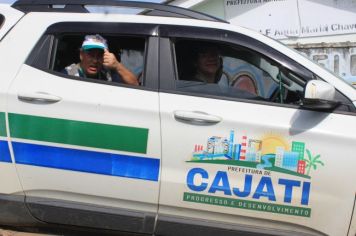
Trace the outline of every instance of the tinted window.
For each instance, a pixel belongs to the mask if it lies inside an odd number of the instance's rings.
[[[113,53],[117,59],[119,61],[128,69],[132,72],[138,77],[142,78],[143,67],[144,63],[143,62],[145,46],[145,38],[114,35],[107,35],[103,34],[102,36],[107,40],[109,52]],[[51,63],[50,68],[55,71],[62,72],[68,66],[74,63],[75,64],[80,63],[80,50],[83,41],[86,34],[76,35],[68,34],[64,34],[56,37],[56,46],[53,50],[53,55]]]
[[[94,35],[91,33],[87,33],[65,33],[45,34],[35,46],[26,62],[26,64],[33,66],[37,68],[51,72],[52,71],[59,75],[70,78],[85,78],[85,81],[94,82],[100,82],[97,78],[92,79],[84,73],[77,73],[79,71],[85,71],[81,58],[82,53],[88,54],[87,51],[82,50],[82,44],[86,35]],[[135,37],[131,36],[105,33],[107,34],[99,34],[106,40],[108,47],[108,51],[114,55],[116,60],[139,81],[142,86],[144,83],[143,78],[145,49],[146,47],[146,38],[141,36]],[[104,76],[100,76],[100,81],[116,83],[126,83],[124,76],[115,70],[106,67],[102,65],[100,70]],[[100,59],[103,63],[103,53],[101,53]]]
[[[205,41],[176,39],[174,44],[176,59],[178,78],[176,85],[178,91],[207,94],[221,96],[254,100],[260,100],[278,103],[297,104],[301,102],[304,87],[306,82],[302,79],[276,62],[259,53],[241,46]]]

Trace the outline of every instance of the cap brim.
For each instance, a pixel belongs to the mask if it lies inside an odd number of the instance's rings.
[[[95,49],[99,49],[104,50],[105,48],[105,47],[98,45],[86,45],[81,48],[86,51],[88,50]]]

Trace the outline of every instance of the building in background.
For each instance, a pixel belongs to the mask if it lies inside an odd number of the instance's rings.
[[[234,24],[249,28],[260,32],[268,36],[278,40],[298,50],[315,61],[344,78],[348,82],[356,87],[356,1],[352,0],[172,0],[165,3],[199,11],[224,19]]]

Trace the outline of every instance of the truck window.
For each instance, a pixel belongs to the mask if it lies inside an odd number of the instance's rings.
[[[121,63],[138,77],[140,77],[143,70],[143,60],[145,45],[145,38],[140,37],[136,37],[116,35],[107,35],[103,34],[102,36],[107,40],[108,46],[109,51],[115,55],[115,56]],[[58,43],[56,48],[54,48],[54,56],[51,63],[50,68],[55,71],[62,72],[64,68],[73,63],[80,63],[80,49],[84,38],[86,34],[77,35],[67,34],[58,37],[57,40]]]
[[[242,46],[207,41],[191,40],[182,40],[175,41],[175,49],[178,77],[176,85],[176,89],[180,91],[225,97],[267,101],[275,103],[299,104],[304,89],[305,81],[301,78],[289,71],[284,69],[282,65],[259,53]],[[207,76],[213,69],[215,74],[213,79],[207,79]]]
[[[82,33],[70,33],[48,34],[45,35],[40,39],[28,58],[26,64],[55,74],[67,78],[77,78],[82,79],[83,76],[73,73],[68,73],[69,68],[74,70],[81,71],[81,65],[79,67],[82,44],[86,35],[94,35],[91,33],[80,32]],[[144,59],[146,43],[146,37],[112,34],[102,34],[100,35],[106,39],[109,52],[114,54],[116,58],[126,69],[135,76],[135,81],[138,80],[139,84],[144,85],[143,70],[144,72]],[[91,82],[106,82],[123,84],[127,83],[121,75],[115,71],[102,67],[100,74],[99,79],[91,79],[89,78],[84,81]]]

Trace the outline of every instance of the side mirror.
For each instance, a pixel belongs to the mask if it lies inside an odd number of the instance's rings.
[[[314,110],[326,111],[335,109],[340,103],[341,102],[335,101],[335,92],[336,92],[335,88],[331,85],[323,81],[317,80],[310,80],[307,84],[305,90],[302,107]]]

